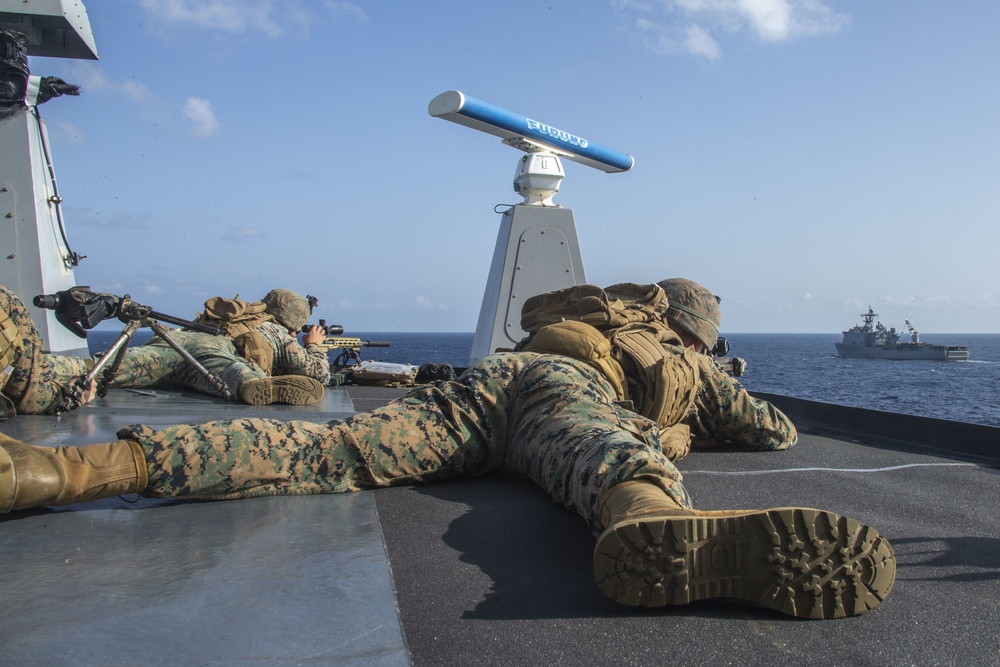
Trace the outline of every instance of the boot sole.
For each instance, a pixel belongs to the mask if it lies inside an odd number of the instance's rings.
[[[241,390],[241,397],[246,403],[254,405],[268,405],[277,403],[293,405],[308,405],[321,400],[324,394],[323,386],[316,380],[302,376],[282,376],[275,378],[268,378],[252,381]]]
[[[16,497],[16,483],[17,481],[13,459],[4,446],[5,444],[10,442],[22,444],[0,433],[0,514],[5,514],[10,512],[13,507]]]
[[[600,536],[594,555],[594,574],[600,590],[616,601],[627,605],[652,607],[683,604],[707,598],[729,598],[752,602],[799,618],[830,619],[860,614],[878,605],[888,596],[895,578],[895,555],[888,541],[872,528],[855,520],[826,511],[803,508],[780,508],[714,517],[709,512],[694,515],[627,519],[614,525]]]

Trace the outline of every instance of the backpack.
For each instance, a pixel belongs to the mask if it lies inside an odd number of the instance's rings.
[[[665,429],[679,422],[685,417],[693,402],[700,375],[695,353],[687,348],[681,354],[669,354],[663,344],[682,346],[680,339],[665,323],[668,301],[661,287],[655,284],[620,283],[604,289],[590,284],[580,285],[534,296],[526,300],[522,309],[521,328],[530,334],[516,345],[516,350],[561,354],[582,360],[598,369],[611,382],[620,404],[652,420]]]
[[[604,331],[639,322],[663,321],[668,305],[666,295],[658,285],[642,285],[631,283],[620,283],[604,289],[592,284],[579,285],[541,294],[528,298],[522,307],[521,328],[531,335],[543,327],[564,320],[579,321]]]
[[[263,301],[250,302],[240,299],[238,295],[234,298],[212,297],[204,303],[204,313],[198,313],[195,321],[220,329],[231,339],[238,354],[244,358],[258,365],[267,375],[271,374],[274,361],[274,351],[271,345],[256,328],[261,324],[276,321],[266,310],[267,306]]]

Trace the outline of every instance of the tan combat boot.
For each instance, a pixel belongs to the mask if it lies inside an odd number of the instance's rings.
[[[257,378],[244,382],[240,388],[240,396],[244,402],[254,405],[267,405],[277,403],[296,405],[307,405],[317,402],[323,398],[324,392],[323,385],[316,380],[307,376],[287,375],[274,377]]]
[[[872,528],[831,512],[806,508],[775,508],[762,510],[702,511],[684,509],[652,483],[629,481],[611,488],[600,501],[600,518],[606,529],[598,540],[594,556],[594,574],[600,590],[619,603],[637,606],[660,606],[682,604],[706,598],[731,598],[749,601],[799,618],[824,619],[857,615],[877,606],[890,593],[895,577],[895,555],[888,541]]]
[[[147,487],[148,475],[144,454],[137,443],[127,440],[76,447],[63,447],[53,448],[28,445],[0,434],[0,514],[22,509],[52,505],[66,505],[131,493],[139,493]]]

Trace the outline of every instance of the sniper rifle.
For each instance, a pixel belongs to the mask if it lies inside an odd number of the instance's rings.
[[[67,290],[37,296],[32,300],[36,307],[55,311],[56,319],[73,333],[82,338],[87,338],[87,331],[102,321],[115,317],[126,324],[123,331],[106,352],[102,353],[88,373],[71,379],[64,390],[62,400],[55,410],[57,415],[74,409],[82,405],[92,383],[97,379],[97,396],[104,397],[117,374],[132,336],[139,328],[148,327],[211,382],[227,400],[234,400],[228,388],[218,376],[209,371],[171,337],[169,331],[159,320],[212,335],[225,335],[221,329],[157,312],[147,306],[134,302],[128,294],[120,297],[113,294],[94,292],[87,286],[76,286]]]
[[[342,350],[332,362],[333,366],[342,367],[361,363],[360,352],[361,347],[389,347],[390,343],[386,341],[369,341],[356,337],[346,337],[341,335],[345,329],[340,325],[327,325],[325,320],[319,319],[319,326],[324,330],[325,336],[320,346],[324,351]],[[306,324],[302,328],[302,332],[308,332],[313,325]]]
[[[723,337],[718,337],[715,346],[708,353],[713,359],[715,365],[725,372],[734,377],[740,377],[746,372],[747,364],[744,359],[736,357],[726,357],[730,348],[728,340]]]

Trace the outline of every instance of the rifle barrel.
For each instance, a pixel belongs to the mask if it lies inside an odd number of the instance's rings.
[[[220,329],[197,322],[186,320],[155,311],[149,310],[149,316],[155,319],[197,331],[214,335],[222,335],[225,333]]]
[[[328,336],[323,341],[322,346],[330,349],[345,348],[378,347],[390,347],[390,342],[386,341],[365,341],[359,338],[353,337]]]

